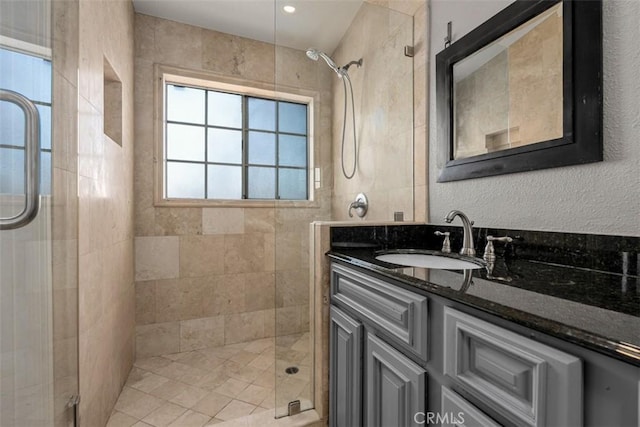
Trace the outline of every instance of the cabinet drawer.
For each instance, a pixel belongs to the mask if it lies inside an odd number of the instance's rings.
[[[445,306],[444,317],[445,334],[444,341],[445,373],[476,398],[502,415],[519,425],[536,426],[562,426],[581,425],[582,407],[582,365],[578,358],[461,312]]]
[[[358,316],[367,321],[384,332],[399,344],[416,354],[423,360],[427,359],[427,298],[383,281],[333,263],[331,278],[331,295],[333,300],[342,303],[357,312]]]
[[[453,391],[443,386],[441,390],[441,408],[440,412],[441,416],[448,418],[442,425],[453,425],[461,427],[500,427],[500,425],[470,403]]]

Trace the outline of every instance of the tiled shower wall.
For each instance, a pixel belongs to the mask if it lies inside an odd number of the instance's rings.
[[[105,425],[133,363],[135,320],[133,270],[133,82],[133,6],[129,0],[112,0],[106,1],[80,0],[78,17],[79,29],[78,94],[77,98],[78,114],[78,221],[79,339],[80,414],[83,425],[93,426]],[[104,71],[107,61],[122,84],[120,108],[113,111],[121,114],[121,141],[114,141],[104,134],[104,122],[111,119],[105,110],[104,93]]]
[[[328,219],[330,214],[331,162],[331,76],[329,69],[307,59],[304,52],[273,45],[136,13],[135,55],[136,91],[135,174],[136,346],[138,358],[274,336],[309,331],[308,223],[317,219]],[[155,207],[153,198],[154,178],[154,63],[274,85],[285,92],[288,87],[316,92],[314,163],[329,180],[316,191],[316,207]]]
[[[426,221],[426,215],[426,48],[426,31],[427,3],[422,0],[395,1],[369,0],[361,7],[334,54],[337,63],[342,64],[363,57],[362,68],[351,67],[349,71],[353,83],[358,147],[358,171],[352,180],[345,179],[340,171],[343,109],[342,81],[334,81],[333,142],[334,181],[333,220],[349,220],[346,207],[360,191],[369,197],[369,212],[364,220],[391,221],[395,211],[403,211],[405,220]],[[353,156],[351,114],[350,109],[347,116],[347,129],[345,137],[345,168],[349,173]],[[414,46],[414,58],[404,56],[404,46]]]

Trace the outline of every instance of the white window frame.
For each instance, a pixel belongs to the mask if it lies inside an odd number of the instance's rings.
[[[189,207],[318,207],[314,192],[315,188],[314,175],[315,166],[314,161],[315,107],[319,98],[318,92],[284,86],[252,81],[211,73],[189,70],[157,64],[155,68],[154,112],[154,206]],[[165,131],[165,92],[167,84],[175,84],[236,93],[241,95],[254,96],[281,101],[300,103],[307,105],[308,134],[308,157],[307,174],[308,200],[248,199],[201,199],[165,198],[165,155],[164,151]]]

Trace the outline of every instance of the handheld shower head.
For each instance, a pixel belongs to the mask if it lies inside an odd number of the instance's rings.
[[[306,54],[308,57],[309,58],[315,61],[317,61],[319,58],[319,54],[317,50],[313,48],[309,48],[308,50],[307,48]]]
[[[339,68],[331,58],[325,53],[314,48],[307,49],[306,54],[309,58],[315,61],[322,57],[324,61],[328,64],[331,69],[339,75],[341,75]]]

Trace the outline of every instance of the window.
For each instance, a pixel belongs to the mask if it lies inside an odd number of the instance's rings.
[[[40,193],[46,195],[51,193],[51,60],[35,54],[30,54],[0,47],[0,88],[11,90],[20,93],[33,102],[38,110],[40,123]],[[24,114],[16,105],[8,102],[0,102],[0,194],[10,194],[19,195],[25,193],[24,164],[25,143],[24,138]]]
[[[235,91],[230,89],[231,85],[201,85],[187,84],[179,79],[171,79],[165,75],[164,84],[163,199],[197,199],[238,200],[247,199],[270,200],[309,200],[309,151],[310,143],[309,122],[310,98],[306,100],[299,96],[278,94],[278,99],[270,98],[262,91],[236,87]]]

